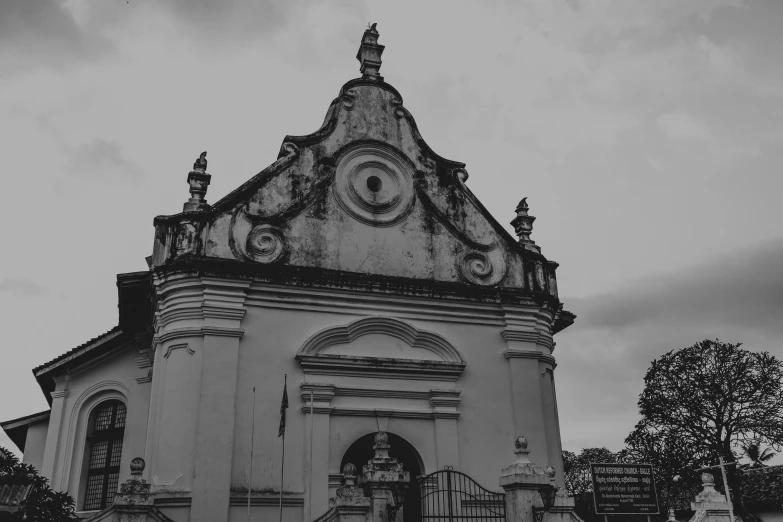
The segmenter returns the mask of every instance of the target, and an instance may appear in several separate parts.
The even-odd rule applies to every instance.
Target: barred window
[[[102,403],[97,407],[92,425],[91,434],[88,438],[89,453],[87,479],[83,510],[103,509],[112,504],[118,485],[120,464],[126,416],[126,407],[121,401],[111,400]]]

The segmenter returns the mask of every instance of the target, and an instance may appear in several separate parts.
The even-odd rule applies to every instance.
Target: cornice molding
[[[518,342],[528,342],[545,347],[552,351],[554,350],[554,342],[550,334],[535,330],[534,331],[502,330],[501,335],[504,341],[509,342],[517,341]]]
[[[232,328],[213,326],[203,326],[199,327],[187,327],[170,330],[154,336],[154,342],[156,346],[171,340],[183,338],[210,336],[219,336],[241,338],[244,333],[244,329],[240,328]]]
[[[246,307],[257,307],[277,309],[314,311],[323,313],[364,315],[369,313],[379,316],[390,316],[402,319],[430,320],[487,326],[504,326],[503,313],[498,305],[485,303],[441,300],[435,301],[427,298],[411,296],[410,297],[382,295],[352,290],[333,290],[318,288],[304,288],[290,286],[256,283],[251,287],[246,303]]]
[[[253,496],[251,491],[250,502],[250,506],[280,506],[280,500],[279,496]],[[284,495],[282,499],[282,505],[285,507],[300,507],[304,505],[304,497],[298,497],[286,496]],[[232,492],[230,498],[230,506],[247,506],[248,498],[246,493],[242,494]]]
[[[460,412],[441,412],[421,410],[411,410],[393,409],[385,408],[381,409],[373,408],[356,408],[336,407],[316,406],[312,409],[314,414],[327,414],[333,416],[368,417],[375,417],[379,416],[397,418],[422,419],[449,418],[459,418]],[[300,410],[306,414],[310,413],[310,405],[303,405]]]
[[[366,377],[370,374],[377,377],[422,380],[437,380],[454,381],[464,372],[465,364],[438,361],[345,356],[339,355],[297,355],[296,358],[306,374],[323,375],[336,375]]]
[[[534,359],[539,360],[539,361],[556,367],[556,362],[555,358],[540,351],[518,350],[507,349],[503,354],[504,358],[509,359],[515,358]]]

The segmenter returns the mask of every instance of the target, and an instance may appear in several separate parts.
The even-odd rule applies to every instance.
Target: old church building
[[[530,236],[534,219],[524,199],[510,215],[517,239],[492,217],[471,192],[464,164],[441,157],[426,144],[399,93],[380,76],[382,47],[374,26],[364,33],[357,56],[362,77],[348,81],[328,108],[322,127],[308,136],[285,136],[276,161],[223,198],[209,205],[206,196],[210,178],[204,153],[187,176],[191,195],[181,212],[154,218],[154,243],[148,271],[117,275],[119,318],[118,326],[32,370],[51,409],[1,424],[29,462],[76,500],[77,510],[92,516],[111,505],[119,484],[130,477],[130,460],[141,457],[157,511],[176,522],[245,520],[248,501],[255,520],[278,520],[281,474],[283,520],[303,522],[326,513],[347,462],[361,468],[373,454],[374,434],[387,432],[392,454],[410,474],[412,484],[405,501],[405,520],[416,519],[416,479],[451,465],[489,490],[498,490],[499,471],[509,463],[516,435],[528,437],[533,462],[556,469],[556,480],[562,487],[562,460],[554,377],[553,336],[575,320],[558,299],[555,262],[546,259]],[[281,400],[286,375],[289,404],[286,415],[284,456],[280,425]]]

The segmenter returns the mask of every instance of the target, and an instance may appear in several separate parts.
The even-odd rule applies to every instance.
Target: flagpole
[[[310,439],[309,443],[310,447],[310,470],[308,490],[309,501],[308,506],[308,521],[312,521],[312,493],[313,471],[313,439],[314,423],[313,408],[314,400],[313,391],[311,388],[310,393]]]
[[[247,522],[251,521],[250,520],[250,507],[251,499],[252,477],[253,456],[254,438],[254,427],[255,405],[255,387],[253,387],[253,402],[251,432],[250,462],[248,476],[248,486],[247,509]]]
[[[284,469],[285,441],[285,425],[283,422],[282,431],[282,443],[281,466],[280,484],[279,499],[279,522],[282,522],[283,512],[283,505],[282,501],[283,493]],[[284,379],[284,397],[288,396],[287,395],[286,389],[287,381],[287,374],[285,374]],[[280,408],[283,410],[283,416],[284,414],[284,409]]]

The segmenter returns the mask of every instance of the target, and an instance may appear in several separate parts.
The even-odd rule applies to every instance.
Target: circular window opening
[[[382,187],[382,180],[378,177],[373,175],[367,178],[367,186],[369,190],[376,193],[380,191]]]

